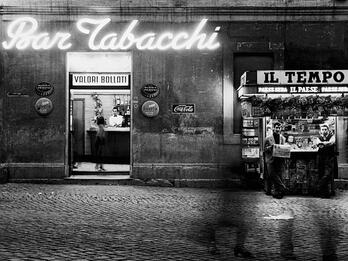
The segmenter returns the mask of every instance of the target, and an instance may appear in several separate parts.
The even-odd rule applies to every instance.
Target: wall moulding
[[[290,21],[348,21],[348,4],[337,6],[332,5],[292,6],[225,6],[185,6],[180,7],[164,6],[150,6],[146,7],[140,6],[123,6],[111,7],[87,5],[85,4],[80,6],[74,5],[58,5],[56,6],[35,5],[29,6],[0,6],[0,13],[3,21],[14,19],[13,16],[22,15],[40,16],[45,13],[44,20],[75,20],[79,17],[84,16],[96,17],[97,16],[107,16],[119,19],[119,21],[125,21],[136,18],[145,21],[153,21],[184,22],[197,21],[204,17],[212,21]]]

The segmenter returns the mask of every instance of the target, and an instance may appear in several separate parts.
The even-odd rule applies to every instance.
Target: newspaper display
[[[286,145],[274,144],[273,149],[273,157],[286,158],[290,158],[291,151],[291,147],[290,145]]]

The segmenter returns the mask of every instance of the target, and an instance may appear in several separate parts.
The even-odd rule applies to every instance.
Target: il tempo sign
[[[257,84],[260,85],[348,85],[348,70],[285,70],[275,70],[273,71],[257,71]],[[313,89],[309,92],[315,92]]]
[[[76,26],[78,32],[87,36],[88,47],[92,50],[125,50],[133,48],[140,50],[165,50],[169,49],[180,50],[188,50],[194,48],[205,50],[214,50],[220,46],[217,38],[220,27],[215,27],[214,31],[209,34],[204,33],[204,28],[208,20],[203,18],[198,25],[191,31],[171,32],[156,33],[152,32],[142,33],[136,33],[139,20],[133,20],[120,32],[113,31],[110,24],[111,18],[94,19],[88,18],[82,18],[77,21]],[[32,17],[23,17],[15,20],[10,23],[5,34],[6,40],[2,42],[2,47],[7,50],[11,49],[26,50],[24,49],[45,50],[55,48],[66,50],[70,49],[73,45],[70,32],[40,32],[38,21]]]

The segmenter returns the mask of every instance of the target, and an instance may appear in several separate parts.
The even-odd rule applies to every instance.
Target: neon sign
[[[38,26],[38,22],[34,18],[28,17],[24,17],[16,20],[12,22],[9,26],[7,30],[7,34],[11,40],[2,42],[3,49],[11,49],[15,47],[19,50],[27,49],[30,45],[33,49],[37,50],[41,49],[46,50],[51,48],[55,46],[62,50],[68,49],[73,45],[68,41],[71,35],[70,33],[66,33],[58,32],[52,38],[47,32],[43,33],[35,34],[37,30]]]
[[[218,48],[221,44],[216,40],[221,27],[216,27],[213,33],[209,35],[202,32],[204,27],[208,20],[203,18],[192,33],[184,32],[174,33],[170,32],[166,32],[159,34],[151,32],[136,36],[133,32],[139,21],[134,19],[120,35],[114,32],[107,34],[103,34],[103,29],[111,22],[111,18],[97,19],[84,18],[79,20],[76,24],[78,31],[88,36],[88,45],[91,50],[126,50],[134,47],[140,50],[165,50],[170,49],[177,50],[190,49],[195,47],[200,50],[213,50]],[[9,40],[1,42],[4,49],[14,49],[23,50],[29,48],[37,50],[47,50],[55,47],[62,50],[66,50],[72,48],[71,38],[71,34],[67,32],[58,32],[52,35],[46,32],[38,32],[38,24],[37,20],[31,17],[25,17],[14,20],[8,27],[7,34]]]

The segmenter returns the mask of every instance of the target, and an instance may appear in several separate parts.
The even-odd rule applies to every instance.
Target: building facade
[[[176,179],[237,179],[241,178],[240,107],[236,91],[240,83],[240,76],[246,71],[259,70],[348,69],[348,2],[339,0],[305,1],[207,1],[103,1],[33,1],[0,1],[1,30],[0,67],[1,72],[0,85],[0,159],[2,171],[6,171],[11,181],[43,179],[62,179],[71,175],[74,151],[72,147],[74,118],[71,108],[73,99],[85,101],[83,106],[89,106],[84,96],[90,97],[98,90],[104,90],[100,97],[109,93],[114,100],[101,99],[103,104],[119,105],[122,95],[130,96],[121,105],[130,105],[129,137],[115,140],[115,146],[125,139],[129,139],[128,146],[123,152],[129,155],[125,163],[129,164],[131,177],[145,179],[153,178]],[[82,150],[87,154],[94,154],[87,133],[90,119],[85,118]],[[339,173],[343,178],[348,160],[348,144],[342,146],[339,158],[340,169]],[[343,117],[338,123],[343,131],[339,134],[340,143],[347,143],[347,119]],[[110,84],[103,85],[100,81],[103,74],[110,77]],[[122,87],[113,77],[123,77],[127,83]],[[104,107],[104,114],[108,116],[110,109]]]

